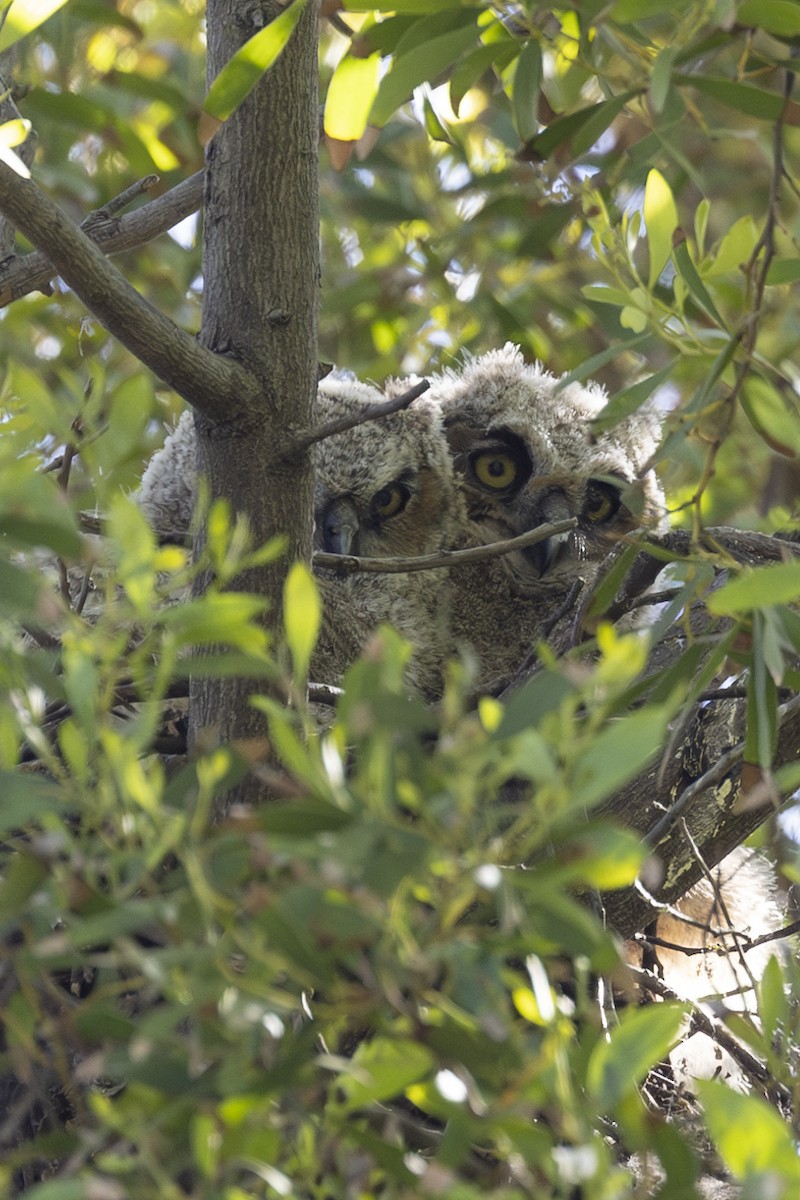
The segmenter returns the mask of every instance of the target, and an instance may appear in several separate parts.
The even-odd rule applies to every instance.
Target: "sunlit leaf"
[[[685,1008],[679,1004],[664,1003],[636,1009],[630,1007],[622,1013],[619,1026],[611,1029],[609,1039],[599,1041],[595,1047],[587,1068],[587,1083],[601,1108],[613,1108],[667,1053],[674,1043],[685,1015]]]
[[[38,27],[65,4],[67,0],[13,0],[0,33],[0,52],[5,50]]]
[[[204,110],[213,117],[221,121],[227,120],[268,69],[272,66],[285,48],[300,18],[308,0],[295,0],[268,25],[253,36],[237,51],[219,73],[209,89],[203,104]]]
[[[344,1096],[344,1108],[346,1112],[352,1112],[376,1101],[389,1099],[402,1093],[405,1088],[420,1079],[430,1071],[434,1061],[430,1051],[417,1042],[398,1038],[390,1040],[384,1037],[376,1037],[372,1041],[362,1042],[351,1059],[351,1071],[340,1075],[338,1085]]]
[[[654,287],[671,255],[673,235],[678,225],[678,214],[670,186],[661,173],[653,168],[648,175],[645,187],[643,212],[647,232],[649,255],[649,288]]]
[[[340,141],[357,141],[365,131],[380,79],[381,55],[376,53],[362,59],[346,54],[336,68],[329,84],[324,111],[324,129],[327,136]]]
[[[737,1178],[742,1179],[761,1173],[776,1174],[783,1177],[796,1188],[800,1183],[800,1162],[791,1129],[782,1119],[775,1108],[757,1096],[743,1094],[719,1082],[710,1080],[698,1080],[695,1085],[702,1104],[707,1128],[727,1167]]]
[[[744,568],[735,578],[710,594],[707,602],[710,612],[720,615],[734,615],[777,604],[792,603],[800,597],[800,562],[769,564],[756,569]]]
[[[321,601],[316,582],[305,564],[297,562],[290,569],[285,582],[283,602],[284,608],[284,624],[287,644],[291,653],[296,677],[301,679],[305,677],[319,632],[322,615]]]

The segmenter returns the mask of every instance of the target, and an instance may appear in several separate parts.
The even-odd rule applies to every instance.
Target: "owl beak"
[[[520,504],[521,515],[524,517],[523,528],[529,530],[565,519],[571,514],[566,496],[559,488],[531,489],[526,499],[527,503]],[[563,547],[568,544],[570,534],[569,532],[555,535],[522,551],[540,579],[546,575],[556,562]]]
[[[358,553],[359,520],[355,507],[350,499],[345,497],[332,501],[323,511],[317,524],[316,537],[321,543],[321,549],[328,553],[345,555]]]

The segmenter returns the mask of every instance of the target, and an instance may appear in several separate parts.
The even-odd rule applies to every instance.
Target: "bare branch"
[[[314,429],[297,433],[287,439],[281,449],[279,457],[284,461],[290,461],[299,457],[313,445],[330,437],[371,421],[376,420],[407,408],[412,402],[430,388],[428,380],[423,380],[390,401],[365,406],[362,410],[356,413],[334,419]]]
[[[401,557],[371,558],[315,552],[311,561],[315,568],[329,569],[345,575],[358,572],[379,573],[405,573],[434,569],[459,567],[489,560],[534,545],[551,537],[574,528],[577,523],[575,519],[571,518],[560,522],[538,527],[514,538],[461,550],[450,551],[446,550],[433,554],[416,557]]]
[[[210,352],[140,296],[106,258],[100,249],[61,212],[31,181],[25,180],[0,162],[0,210],[35,245],[49,256],[61,276],[102,324],[161,379],[212,420],[226,420],[251,397],[255,405],[259,390],[255,379],[235,363]]]
[[[167,192],[130,213],[120,216],[113,215],[119,211],[118,202],[128,195],[130,189],[104,207],[88,215],[80,227],[105,254],[119,253],[144,244],[163,233],[198,209],[202,205],[203,172],[197,172]],[[13,258],[0,266],[0,308],[36,290],[47,290],[47,284],[60,273],[46,253],[37,250],[26,255]],[[140,189],[145,180],[135,186]]]

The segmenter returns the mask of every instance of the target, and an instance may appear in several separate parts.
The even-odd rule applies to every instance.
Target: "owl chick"
[[[439,405],[467,513],[462,543],[473,545],[510,538],[538,527],[573,517],[577,523],[573,530],[453,576],[454,632],[457,641],[470,646],[478,658],[477,688],[511,677],[555,618],[577,579],[590,586],[597,567],[619,537],[643,524],[660,528],[665,511],[663,495],[653,472],[644,468],[658,444],[659,422],[650,414],[635,414],[605,433],[595,433],[591,425],[608,400],[600,385],[564,384],[540,366],[526,364],[517,346],[510,344],[433,378],[428,401]]]
[[[315,479],[315,548],[326,552],[376,558],[420,556],[451,545],[464,518],[438,409],[422,397],[405,409],[374,421],[369,421],[317,443],[312,450]],[[414,644],[407,677],[410,688],[428,699],[440,694],[442,666],[451,648],[447,594],[439,572],[385,574],[320,572],[318,580],[323,601],[323,623],[311,670],[313,679],[335,683],[360,654],[371,634],[381,623],[389,623]],[[191,413],[184,413],[164,447],[151,458],[135,499],[156,529],[185,533],[192,519],[196,489],[195,434]],[[333,374],[319,384],[316,415],[320,423],[355,414],[386,399],[376,387]]]

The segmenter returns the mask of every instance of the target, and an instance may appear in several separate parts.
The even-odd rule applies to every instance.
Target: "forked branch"
[[[33,182],[22,178],[6,165],[0,162],[0,211],[52,262],[59,274],[106,329],[162,380],[211,419],[225,420],[250,397],[257,402],[258,382],[240,366],[209,351],[137,293],[89,237],[73,224]]]

